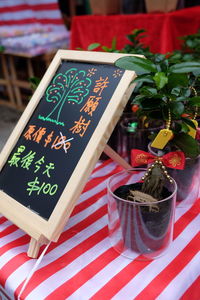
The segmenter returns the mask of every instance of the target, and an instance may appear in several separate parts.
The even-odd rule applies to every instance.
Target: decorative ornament
[[[142,166],[140,165],[150,164],[150,165],[141,179],[142,183],[141,194],[131,194],[129,198],[133,197],[134,201],[139,201],[140,198],[144,201],[155,202],[155,198],[158,201],[162,199],[164,186],[166,180],[173,184],[173,180],[168,173],[166,167],[177,169],[184,169],[185,161],[185,154],[181,151],[176,151],[168,153],[160,157],[155,156],[147,152],[137,149],[132,149],[131,154],[131,163],[133,167]],[[156,206],[152,205],[154,206],[150,205],[150,211],[156,212]],[[145,194],[149,195],[153,198],[147,200]]]
[[[152,164],[151,165],[147,170],[143,177],[140,179],[144,180],[148,177],[152,176],[154,172],[154,168],[159,166],[159,167],[162,171],[162,172],[164,175],[170,182],[171,183],[173,182],[170,175],[168,173],[165,166],[164,165],[162,161],[158,158],[159,159],[155,160],[156,161]]]
[[[164,165],[164,166],[175,169],[183,170],[185,165],[185,156],[183,152],[181,151],[176,151],[170,152],[160,157],[155,156],[147,152],[137,149],[132,149],[131,154],[131,163],[133,167],[135,167],[152,163],[156,162],[157,160],[161,161]]]
[[[183,169],[185,162],[185,157],[183,151],[177,151],[168,153],[161,157],[158,157],[144,151],[136,149],[131,150],[131,158],[132,166],[135,167],[143,165],[152,163],[147,170],[141,179],[143,182],[141,192],[149,195],[158,200],[162,198],[163,192],[162,194],[165,180],[167,180],[171,183],[174,183],[171,177],[168,173],[166,167],[178,169]]]
[[[168,121],[166,123],[166,129],[161,129],[151,144],[151,147],[159,149],[163,149],[167,144],[173,137],[173,133],[171,129],[170,131],[171,121],[171,113],[169,109],[168,114]]]
[[[132,122],[128,123],[127,131],[130,132],[135,132],[137,128],[138,124],[137,122]]]
[[[198,125],[198,121],[197,123],[196,119],[198,112],[198,108],[199,107],[195,106],[195,111],[193,119],[190,120],[193,122],[193,123],[195,127],[195,129],[192,127],[188,125],[187,125],[189,128],[188,134],[195,139],[196,137]],[[190,89],[194,92],[194,96],[197,97],[197,93],[195,88],[191,86]]]

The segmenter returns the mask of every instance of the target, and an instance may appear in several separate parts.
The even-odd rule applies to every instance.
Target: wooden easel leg
[[[104,153],[116,162],[122,167],[125,169],[130,169],[133,167],[128,163],[127,162],[127,161],[121,157],[118,153],[113,150],[110,146],[106,145],[104,149]]]
[[[40,248],[41,244],[38,241],[33,238],[31,238],[28,250],[27,255],[32,258],[37,258]]]

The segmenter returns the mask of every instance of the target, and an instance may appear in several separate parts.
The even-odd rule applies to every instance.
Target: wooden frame
[[[45,220],[37,214],[30,210],[2,191],[0,191],[0,212],[29,235],[32,237],[28,253],[29,257],[37,257],[40,245],[49,241],[57,241],[64,227],[87,180],[87,179],[105,146],[107,141],[111,134],[127,102],[134,87],[130,82],[136,77],[135,72],[131,71],[125,71],[107,107],[102,116],[98,125],[94,131],[81,157],[64,189],[58,202],[49,219]],[[113,65],[116,60],[126,54],[103,53],[97,52],[63,50],[59,50],[55,56],[39,85],[27,107],[9,138],[1,153],[0,160],[0,170],[2,169],[26,125],[45,91],[45,90],[60,64],[62,60],[71,60],[79,62],[84,62],[108,64]]]

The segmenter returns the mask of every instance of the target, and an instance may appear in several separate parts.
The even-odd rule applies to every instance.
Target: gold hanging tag
[[[159,132],[152,143],[151,146],[152,147],[159,149],[163,149],[166,145],[172,138],[173,136],[173,132],[169,129],[163,129],[159,131]]]
[[[188,134],[195,139],[196,135],[196,131],[198,130],[196,130],[198,126],[198,122],[194,119],[191,119],[191,120],[194,124],[196,128],[195,130],[193,127],[192,127],[188,125],[187,125],[189,128]]]

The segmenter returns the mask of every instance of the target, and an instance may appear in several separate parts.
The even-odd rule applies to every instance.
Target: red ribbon
[[[156,156],[144,151],[136,149],[132,149],[131,154],[131,163],[133,167],[144,165],[151,163],[152,163],[156,160],[161,160],[163,164],[167,167],[176,169],[180,169],[180,170],[184,169],[185,163],[185,156],[183,152],[182,151],[178,151],[170,152],[160,157]]]

